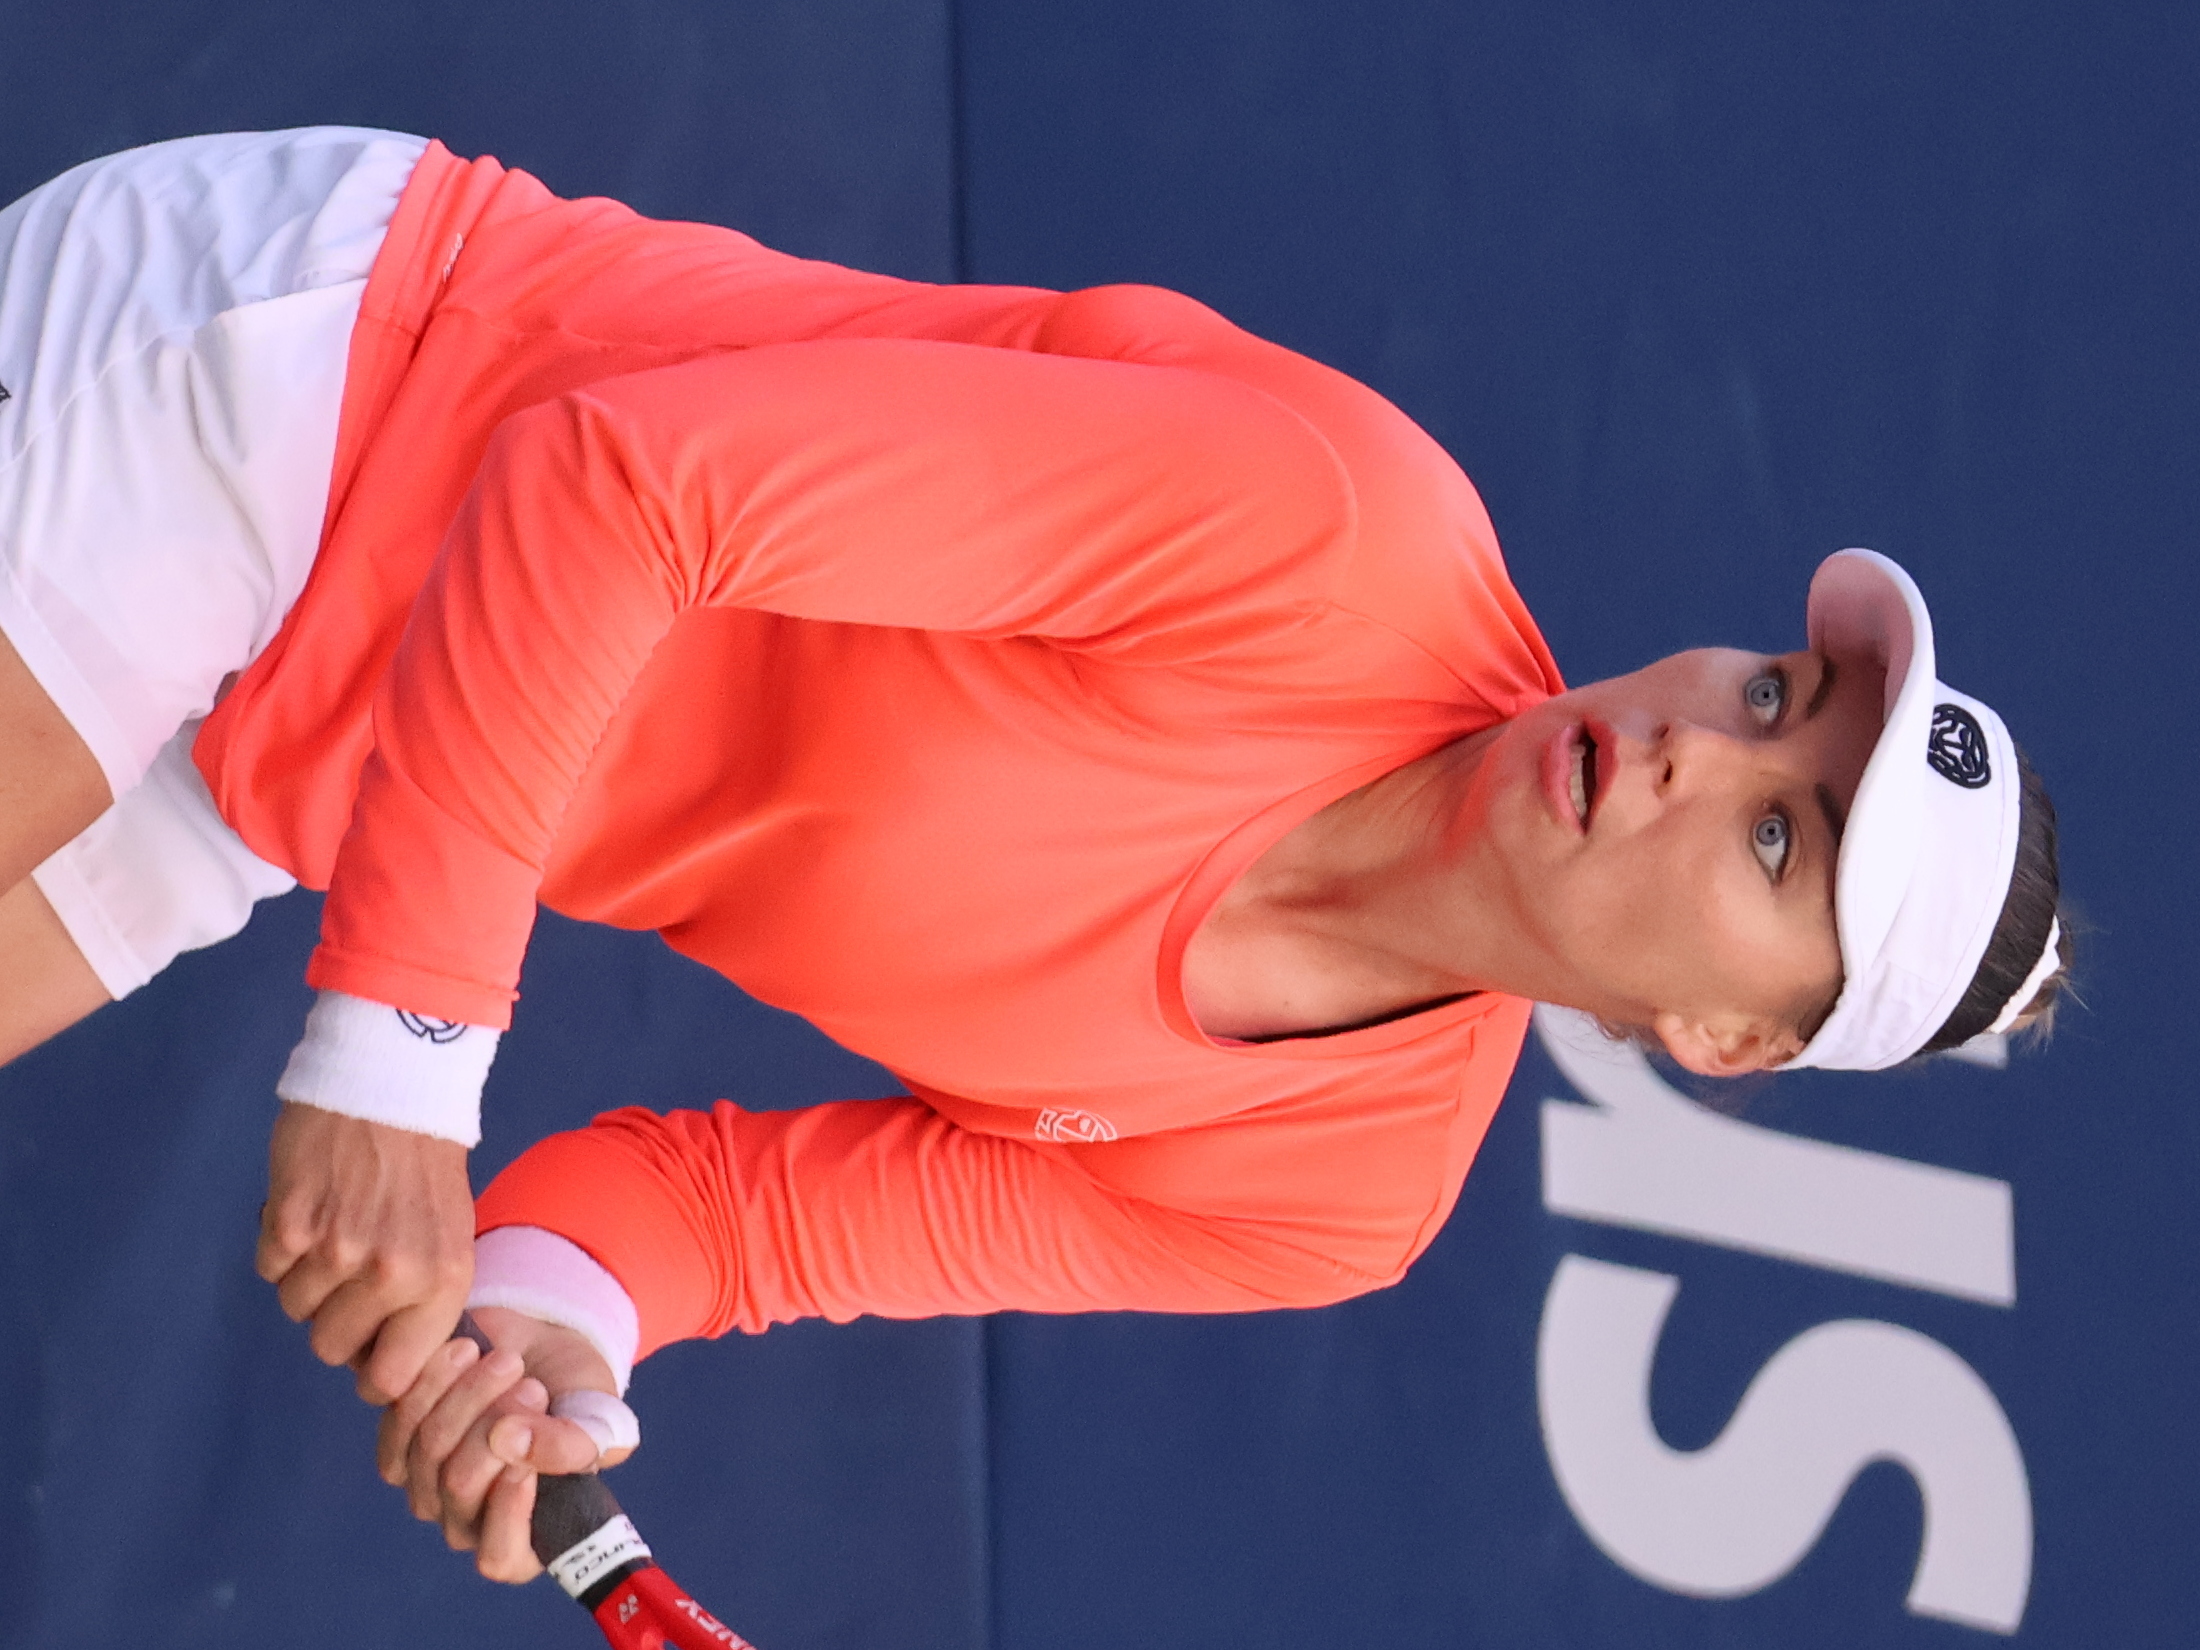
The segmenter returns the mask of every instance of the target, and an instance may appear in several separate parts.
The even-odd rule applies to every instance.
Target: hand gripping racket
[[[754,1650],[753,1646],[694,1601],[653,1560],[651,1552],[600,1477],[594,1473],[539,1477],[531,1527],[532,1548],[562,1589],[593,1616],[613,1650]],[[459,1319],[458,1332],[488,1353],[494,1346],[468,1313]]]

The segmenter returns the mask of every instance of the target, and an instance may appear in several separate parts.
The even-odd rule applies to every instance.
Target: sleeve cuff
[[[609,1364],[622,1397],[628,1387],[639,1342],[638,1312],[620,1282],[583,1249],[559,1235],[537,1227],[507,1226],[490,1231],[475,1240],[475,1280],[467,1305],[507,1308],[574,1330],[588,1340]]]
[[[446,1139],[473,1148],[480,1140],[480,1096],[501,1035],[493,1028],[426,1017],[336,991],[323,990],[309,1014],[303,1035],[276,1086],[280,1098],[344,1115]]]

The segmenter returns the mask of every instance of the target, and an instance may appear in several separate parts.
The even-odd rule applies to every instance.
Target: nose
[[[1672,721],[1658,725],[1650,749],[1650,758],[1657,766],[1656,778],[1660,792],[1688,793],[1731,772],[1737,762],[1747,758],[1748,743],[1723,730],[1687,721]]]

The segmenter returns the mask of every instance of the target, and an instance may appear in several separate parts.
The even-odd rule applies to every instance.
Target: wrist
[[[468,1301],[469,1310],[507,1310],[573,1332],[603,1361],[614,1391],[622,1396],[629,1383],[639,1341],[638,1313],[620,1282],[583,1250],[565,1238],[539,1227],[499,1227],[475,1239],[475,1278]]]
[[[323,990],[308,1016],[304,1033],[276,1087],[280,1098],[334,1113],[441,1138],[471,1149],[480,1139],[480,1095],[501,1034],[492,1028],[430,1019],[344,993]]]
[[[618,1394],[623,1384],[592,1341],[575,1329],[511,1308],[481,1305],[468,1308],[476,1325],[498,1349],[517,1352],[528,1375],[539,1381],[549,1396],[547,1414],[581,1429],[595,1445],[598,1466],[613,1466],[631,1454],[641,1442],[639,1419]]]
[[[612,1395],[618,1381],[608,1362],[589,1338],[571,1327],[518,1309],[481,1303],[468,1305],[468,1316],[498,1349],[518,1353],[527,1373],[539,1379],[553,1396],[587,1388]]]

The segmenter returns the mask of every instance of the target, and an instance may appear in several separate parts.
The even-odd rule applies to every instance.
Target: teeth
[[[1569,781],[1570,797],[1577,813],[1577,818],[1586,826],[1588,806],[1586,775],[1585,771],[1588,752],[1585,743],[1577,743],[1574,747]]]

